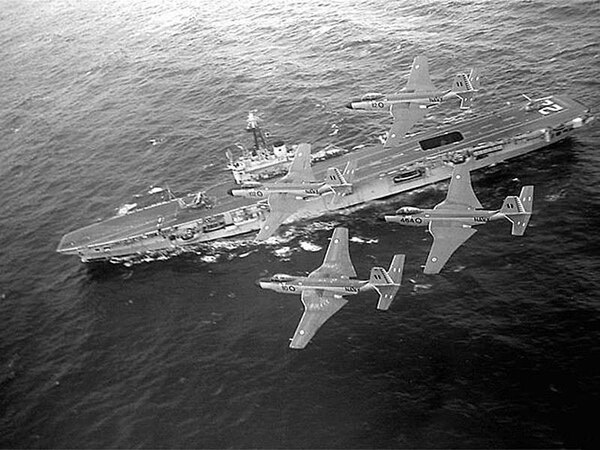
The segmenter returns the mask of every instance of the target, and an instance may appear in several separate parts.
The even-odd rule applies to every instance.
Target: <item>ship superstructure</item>
[[[354,160],[357,167],[352,192],[331,202],[326,195],[305,201],[303,205],[289,220],[317,216],[326,212],[362,204],[369,201],[390,196],[449,178],[454,165],[472,156],[472,171],[477,169],[520,156],[563,140],[577,129],[590,123],[594,118],[590,111],[579,102],[564,96],[551,96],[546,98],[535,108],[525,108],[522,104],[501,108],[493,112],[416,135],[403,141],[398,147],[386,148],[381,145],[368,146],[354,151],[343,151],[337,156],[314,162],[313,170],[317,178],[323,178],[329,167],[343,168],[350,160]],[[226,238],[257,231],[269,213],[268,204],[264,201],[228,196],[226,191],[233,186],[230,182],[218,185],[190,197],[204,200],[198,201],[173,198],[159,204],[128,212],[68,233],[62,239],[57,249],[60,253],[77,255],[84,261],[108,260],[116,262],[132,259],[140,259],[182,251],[195,244]]]
[[[236,159],[230,149],[225,152],[228,160],[227,168],[231,170],[235,183],[240,184],[269,180],[285,174],[293,159],[297,145],[293,144],[289,147],[281,140],[276,140],[271,143],[268,133],[259,126],[260,120],[253,110],[248,114],[246,130],[253,135],[253,145],[249,149],[241,144],[234,144],[242,153]],[[349,150],[330,144],[312,154],[312,163],[318,162],[333,158],[349,152]]]
[[[253,146],[249,149],[240,144],[235,144],[241,151],[241,155],[235,158],[229,149],[226,153],[229,162],[227,166],[231,171],[235,181],[237,184],[271,178],[284,174],[294,155],[294,145],[288,149],[283,141],[276,141],[272,144],[269,139],[267,133],[263,131],[259,125],[260,118],[252,111],[248,114],[246,130],[252,134],[253,138]]]

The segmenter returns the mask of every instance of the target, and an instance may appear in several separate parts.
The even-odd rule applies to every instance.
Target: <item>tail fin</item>
[[[373,267],[371,270],[371,274],[369,282],[379,294],[379,300],[376,308],[382,310],[387,310],[391,304],[401,284],[403,268],[404,267],[405,255],[394,255],[394,256],[388,272],[381,267]]]
[[[533,203],[533,198],[534,186],[530,185],[523,187],[520,193],[519,198],[526,212],[532,213]]]
[[[523,235],[531,217],[532,212],[533,194],[534,186],[524,186],[522,189],[519,197],[513,196],[506,197],[501,208],[500,212],[504,214],[508,220],[512,221],[512,235],[522,236]]]
[[[357,161],[358,160],[354,159],[349,161],[348,162],[345,167],[343,173],[344,179],[345,179],[347,183],[352,183],[354,180],[356,170],[357,162]]]

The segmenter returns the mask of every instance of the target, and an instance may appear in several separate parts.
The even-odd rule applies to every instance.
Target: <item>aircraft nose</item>
[[[263,288],[263,283],[264,283],[271,280],[267,277],[263,277],[256,280],[255,281],[255,285],[260,288]]]

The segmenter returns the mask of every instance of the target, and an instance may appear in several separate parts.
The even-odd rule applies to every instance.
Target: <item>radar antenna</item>
[[[257,111],[250,111],[248,115],[247,121],[247,125],[246,130],[253,133],[254,143],[252,150],[252,156],[267,157],[269,154],[270,145],[266,135],[259,126],[260,118],[254,113]]]

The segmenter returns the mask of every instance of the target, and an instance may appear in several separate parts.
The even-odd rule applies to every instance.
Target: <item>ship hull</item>
[[[527,154],[566,139],[578,128],[588,124],[593,118],[585,106],[563,96],[550,98],[540,110],[528,111],[521,107],[509,107],[484,116],[448,126],[410,138],[396,148],[385,148],[379,145],[364,148],[314,165],[313,170],[318,180],[324,177],[328,167],[343,167],[349,160],[357,160],[357,170],[351,194],[342,196],[330,194],[306,200],[303,207],[287,221],[316,216],[329,212],[364,204],[370,201],[391,196],[447,179],[451,176],[453,163],[459,163],[470,157],[475,170]],[[259,230],[268,213],[268,206],[255,200],[226,196],[231,183],[224,183],[207,190],[207,195],[218,200],[208,208],[184,208],[175,200],[90,225],[65,235],[58,246],[57,252],[78,256],[85,262],[105,260],[120,262],[132,259],[154,258],[180,252],[200,243],[233,237]]]

